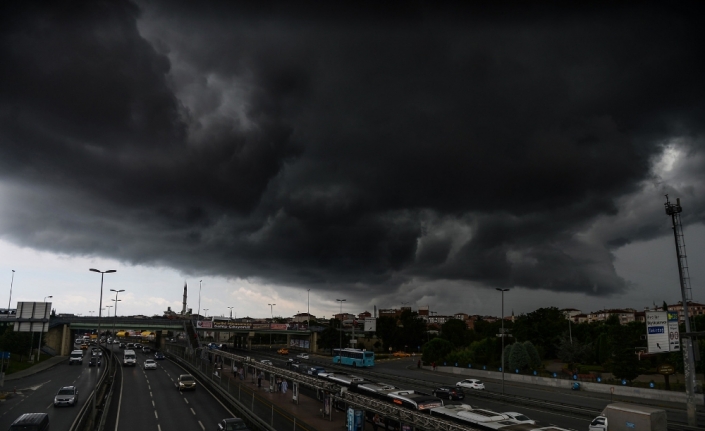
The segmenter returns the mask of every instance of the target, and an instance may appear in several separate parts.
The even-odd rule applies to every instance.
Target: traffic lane
[[[184,417],[185,414],[194,424],[190,429],[216,429],[219,421],[225,418],[234,417],[235,413],[224,406],[205,388],[200,377],[196,376],[197,385],[195,390],[180,392],[177,387],[178,375],[190,373],[177,364],[167,359],[158,361],[158,369],[154,371],[149,371],[148,375],[159,374],[154,380],[155,385],[159,384],[159,391],[164,394],[165,402],[157,406],[163,405],[165,416],[171,419],[170,424],[173,428],[161,428],[164,429],[182,429],[184,424],[189,423]],[[173,414],[177,410],[183,413],[177,417]]]
[[[505,382],[504,389],[505,394],[575,406],[592,408],[601,410],[612,401],[607,396],[589,392],[571,391],[566,389],[552,388],[536,385],[516,383],[509,384]],[[375,371],[398,376],[429,381],[430,384],[435,383],[439,385],[454,385],[461,380],[474,377],[461,375],[451,375],[430,371],[425,369],[420,371],[415,369],[411,370],[407,368],[409,364],[396,362],[388,362],[375,365]],[[503,391],[501,381],[479,379],[485,384],[486,390],[498,393]]]
[[[152,401],[152,394],[141,367],[137,366],[126,367],[121,365],[122,377],[122,387],[121,394],[116,397],[113,402],[117,401],[121,405],[120,412],[115,430],[116,431],[151,430],[158,430],[157,425],[157,419]],[[122,364],[122,359],[120,355],[120,361]]]
[[[68,361],[58,364],[40,375],[33,375],[13,382],[18,389],[18,395],[3,403],[3,410],[0,416],[0,429],[7,429],[14,420],[23,413],[36,412],[44,412],[49,414],[51,424],[58,429],[69,429],[89,394],[93,389],[98,379],[98,374],[89,369],[85,360],[83,366],[75,365],[69,366]],[[73,408],[68,407],[54,408],[53,401],[57,391],[63,386],[72,386],[77,386],[79,393],[79,401],[77,407]]]

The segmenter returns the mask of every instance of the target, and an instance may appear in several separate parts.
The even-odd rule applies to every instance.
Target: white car
[[[466,379],[456,383],[456,387],[457,387],[480,390],[484,390],[485,388],[484,384],[479,380],[475,379]]]
[[[305,359],[309,359],[309,355],[305,353],[301,353],[297,355],[296,358]]]
[[[144,362],[144,368],[145,370],[152,369],[157,369],[157,363],[152,359],[146,359]]]
[[[264,359],[259,362],[266,365],[273,365],[272,361],[271,361],[267,359]]]
[[[532,420],[525,415],[517,412],[503,412],[502,414],[507,416],[515,421],[519,423],[526,424],[533,424],[537,423],[533,420]]]

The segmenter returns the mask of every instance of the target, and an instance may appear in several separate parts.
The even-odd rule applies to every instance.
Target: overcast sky
[[[664,209],[665,195],[681,198],[694,300],[704,302],[705,139],[704,32],[695,3],[612,7],[606,4],[560,9],[499,4],[468,7],[459,3],[387,2],[384,8],[296,2],[104,2],[26,2],[0,6],[0,272],[0,286],[13,284],[12,302],[52,297],[57,311],[87,314],[98,309],[100,277],[87,268],[119,270],[106,276],[104,303],[109,303],[109,289],[125,289],[117,314],[156,314],[170,307],[180,311],[183,282],[189,282],[189,308],[198,309],[199,280],[203,280],[200,307],[212,314],[261,315],[289,315],[306,310],[309,291],[311,313],[328,317],[339,309],[335,299],[346,298],[344,310],[356,312],[411,304],[443,313],[500,314],[499,288],[508,288],[504,310],[518,314],[543,306],[571,307],[588,312],[603,308],[642,307],[680,300],[673,235]]]

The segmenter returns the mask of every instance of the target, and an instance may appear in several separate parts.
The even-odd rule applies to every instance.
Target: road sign
[[[667,313],[669,336],[669,351],[680,351],[680,341],[678,321],[678,312],[672,311],[668,311]]]
[[[661,353],[666,353],[670,351],[670,334],[668,318],[668,312],[664,311],[645,311],[647,334],[647,341],[648,351],[650,354]]]

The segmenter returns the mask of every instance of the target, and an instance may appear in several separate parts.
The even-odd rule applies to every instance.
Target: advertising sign
[[[44,332],[48,331],[49,320],[52,302],[18,302],[17,307],[16,320],[14,326],[14,330],[18,332]]]
[[[364,321],[364,331],[367,332],[376,332],[376,319],[372,317],[366,317]]]
[[[364,422],[363,419],[363,414],[362,410],[356,410],[352,408],[348,408],[347,413],[347,431],[362,431]]]
[[[665,353],[670,351],[669,330],[667,311],[647,311],[645,313],[647,333],[647,345],[648,353],[652,354],[657,353]]]
[[[213,326],[213,322],[211,321],[197,321],[197,329],[212,329]]]
[[[668,322],[669,338],[670,346],[669,351],[679,351],[680,349],[679,327],[678,325],[679,321],[678,316],[678,312],[671,311],[667,312]]]

